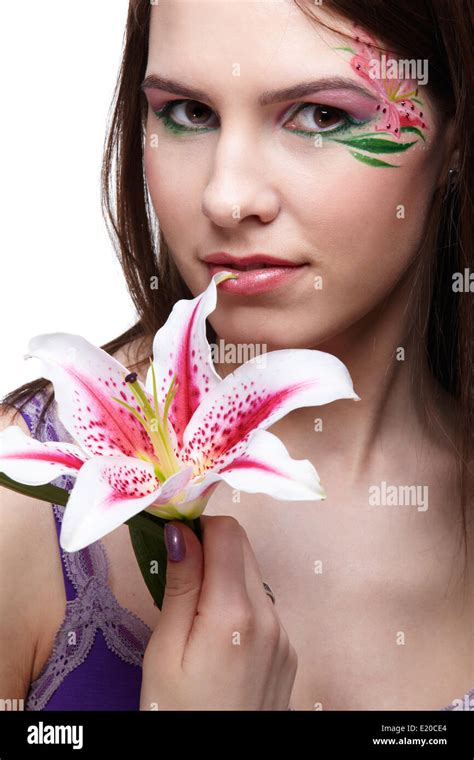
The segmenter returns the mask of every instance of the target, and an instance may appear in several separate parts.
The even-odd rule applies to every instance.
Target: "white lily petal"
[[[152,464],[129,457],[94,457],[85,463],[79,472],[64,512],[60,539],[61,547],[70,552],[79,550],[99,539],[119,526],[131,517],[153,504],[165,504],[184,488],[191,475],[191,469],[187,468],[173,475],[161,486],[155,475]]]
[[[290,457],[289,453],[284,445],[278,437],[268,431],[256,429],[249,438],[249,445],[244,453],[221,469],[218,474],[230,487],[250,493],[264,493],[278,500],[317,500],[324,499],[326,495],[320,483],[319,475],[313,465],[307,460],[296,460]]]
[[[18,482],[29,485],[41,485],[49,483],[62,475],[68,475],[77,476],[78,472],[87,460],[88,456],[80,447],[70,443],[52,442],[42,442],[29,436],[18,426],[12,425],[0,432],[0,471]]]
[[[209,473],[197,482],[190,481],[187,485],[183,496],[175,507],[179,516],[189,519],[198,517],[204,510],[212,494],[219,484],[222,479],[218,473]]]
[[[291,458],[286,448],[279,438],[268,431],[256,429],[250,433],[246,442],[240,446],[240,453],[235,459],[226,463],[222,468],[218,466],[188,484],[185,496],[179,507],[180,513],[186,517],[195,517],[203,511],[210,497],[220,481],[224,481],[233,488],[251,493],[265,493],[279,500],[320,500],[327,497],[321,485],[318,473],[312,464],[307,460],[296,460]]]
[[[154,450],[148,435],[138,420],[120,404],[113,400],[113,396],[120,398],[139,412],[140,408],[128,385],[122,378],[129,371],[106,352],[96,347],[80,336],[63,333],[52,333],[33,337],[29,343],[29,356],[38,358],[41,362],[41,374],[53,383],[59,418],[68,432],[89,455],[108,456],[120,455],[135,456],[138,450],[153,456]]]
[[[223,273],[219,272],[211,280],[206,290],[194,299],[182,299],[175,304],[164,326],[159,329],[155,336],[153,344],[153,362],[156,376],[158,400],[162,408],[173,375],[176,373],[178,380],[178,388],[170,408],[169,418],[176,433],[178,444],[181,448],[183,433],[196,408],[206,395],[221,382],[212,362],[211,349],[206,336],[206,318],[216,308],[217,298],[217,284],[222,278]],[[147,373],[146,385],[148,392],[153,393],[151,367]]]
[[[248,437],[253,429],[265,429],[294,409],[326,404],[340,398],[360,399],[353,389],[352,381],[346,366],[333,355],[321,351],[306,349],[283,349],[266,353],[266,367],[261,366],[259,356],[249,360],[223,379],[217,387],[205,398],[192,417],[184,433],[184,448],[181,455],[183,461],[190,462],[203,471],[207,469],[220,469],[238,456],[245,450]]]

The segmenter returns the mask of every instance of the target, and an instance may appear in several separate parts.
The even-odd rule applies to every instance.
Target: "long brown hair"
[[[472,348],[474,335],[470,292],[454,293],[452,286],[452,274],[474,267],[472,252],[472,207],[469,181],[472,176],[472,115],[469,111],[472,89],[472,4],[456,0],[440,3],[436,0],[399,0],[394,4],[388,0],[325,0],[324,9],[353,21],[386,44],[388,49],[413,58],[429,59],[430,79],[427,87],[439,111],[454,118],[459,161],[455,183],[448,180],[434,192],[426,236],[431,248],[427,270],[425,261],[422,277],[430,283],[429,314],[419,313],[419,334],[423,336],[431,369],[435,377],[453,397],[459,410],[458,423],[457,460],[460,471],[462,517],[465,536],[467,532],[468,461],[472,450],[472,433],[474,417]],[[177,271],[165,240],[154,232],[155,223],[147,189],[143,163],[144,132],[147,104],[140,87],[146,71],[151,3],[147,0],[130,0],[122,59],[114,94],[102,165],[102,212],[137,312],[137,321],[130,329],[102,346],[110,355],[139,338],[140,348],[136,355],[145,357],[128,367],[133,370],[148,361],[153,336],[165,322],[175,301],[193,296]],[[46,391],[46,398],[39,425],[55,395],[47,379],[39,378],[12,391],[4,397],[3,403],[20,409],[37,392]],[[318,7],[304,0],[293,0],[307,16],[315,19]],[[214,330],[208,324],[208,340],[215,340]],[[150,286],[153,277],[158,277],[159,289]]]

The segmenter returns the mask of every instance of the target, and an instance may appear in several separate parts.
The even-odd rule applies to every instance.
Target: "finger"
[[[196,614],[201,588],[203,573],[203,555],[201,543],[191,528],[180,521],[173,520],[165,529],[165,535],[168,553],[165,589],[161,613],[158,624],[160,639],[164,642],[170,642],[175,657],[182,657]],[[177,558],[182,555],[182,559]]]
[[[202,516],[201,520],[203,541],[204,565],[204,574],[199,603],[199,612],[213,612],[217,610],[236,605],[248,605],[248,598],[245,575],[241,527],[236,519],[226,516]]]

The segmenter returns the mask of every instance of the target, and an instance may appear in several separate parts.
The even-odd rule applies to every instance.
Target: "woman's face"
[[[206,289],[214,270],[204,259],[215,252],[226,252],[238,259],[263,253],[301,266],[261,285],[267,274],[248,275],[240,290],[230,283],[219,286],[218,308],[209,318],[218,336],[229,343],[250,342],[267,345],[268,350],[286,347],[316,347],[336,338],[350,340],[351,329],[400,287],[396,286],[412,261],[422,240],[430,199],[445,160],[448,129],[437,123],[425,86],[396,81],[377,70],[369,38],[347,21],[337,20],[310,3],[323,21],[353,36],[352,41],[311,22],[291,0],[279,2],[242,2],[162,0],[151,9],[150,47],[146,75],[178,81],[191,92],[157,81],[143,88],[149,103],[144,167],[152,200],[163,233],[180,273],[194,296]],[[314,82],[304,93],[271,93]],[[165,118],[156,115],[168,101],[176,102]]]

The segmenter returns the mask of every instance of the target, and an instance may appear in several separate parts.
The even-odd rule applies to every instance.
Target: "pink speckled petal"
[[[363,54],[359,53],[351,58],[350,64],[355,73],[367,82],[374,88],[374,80],[371,76],[371,58]]]
[[[140,412],[139,406],[121,374],[128,374],[128,370],[103,350],[93,345],[80,336],[62,333],[54,333],[36,336],[29,341],[28,355],[41,360],[41,374],[53,383],[58,409],[58,416],[65,427],[83,449],[91,455],[108,456],[120,455],[135,456],[139,450],[149,455],[155,453],[152,444],[144,428],[130,412],[113,400],[112,395],[120,398]]]
[[[42,485],[50,482],[62,475],[76,475],[88,457],[78,446],[69,443],[43,442],[30,438],[19,426],[13,425],[0,432],[0,471],[18,482],[29,485]]]
[[[286,448],[279,438],[268,431],[257,429],[251,434],[248,447],[245,452],[222,468],[219,472],[219,476],[232,488],[252,493],[265,493],[278,500],[317,500],[325,498],[325,493],[320,484],[319,476],[313,465],[307,460],[296,460],[291,458]]]
[[[180,505],[180,513],[186,516],[196,516],[195,501],[202,500],[202,510],[220,481],[224,481],[232,488],[251,493],[264,493],[278,500],[319,500],[325,498],[325,493],[320,483],[319,475],[313,465],[307,460],[296,460],[291,458],[286,448],[276,435],[261,429],[256,429],[251,432],[241,454],[236,458],[228,461],[226,465],[206,472],[203,477],[188,484],[183,502]],[[192,504],[194,508],[187,507]]]
[[[181,455],[183,461],[193,463],[196,474],[209,469],[219,470],[246,450],[250,432],[256,428],[266,429],[295,408],[320,405],[342,398],[359,399],[353,388],[352,381],[345,365],[333,355],[320,351],[305,349],[283,349],[266,353],[266,366],[262,367],[258,362],[260,357],[253,358],[228,375],[198,408],[188,424],[184,436],[184,448]]]
[[[396,104],[386,101],[382,103],[380,110],[377,112],[379,115],[379,119],[375,125],[375,130],[391,134],[396,138],[400,138],[400,118],[398,106]]]
[[[64,513],[60,541],[62,547],[68,551],[76,551],[99,539],[119,526],[131,517],[153,504],[165,504],[184,489],[191,475],[191,468],[186,468],[172,476],[161,486],[155,475],[151,464],[131,457],[94,457],[85,463],[79,472]]]
[[[177,375],[178,389],[171,405],[169,417],[177,437],[178,446],[181,447],[183,434],[187,424],[198,405],[221,381],[213,365],[210,346],[206,336],[206,318],[216,308],[217,298],[217,283],[222,275],[221,271],[213,277],[205,291],[194,299],[182,299],[175,304],[164,326],[156,333],[153,344],[153,359],[157,384],[158,401],[162,408],[173,374]],[[150,367],[147,376],[146,385],[148,392],[152,393],[152,376]]]

